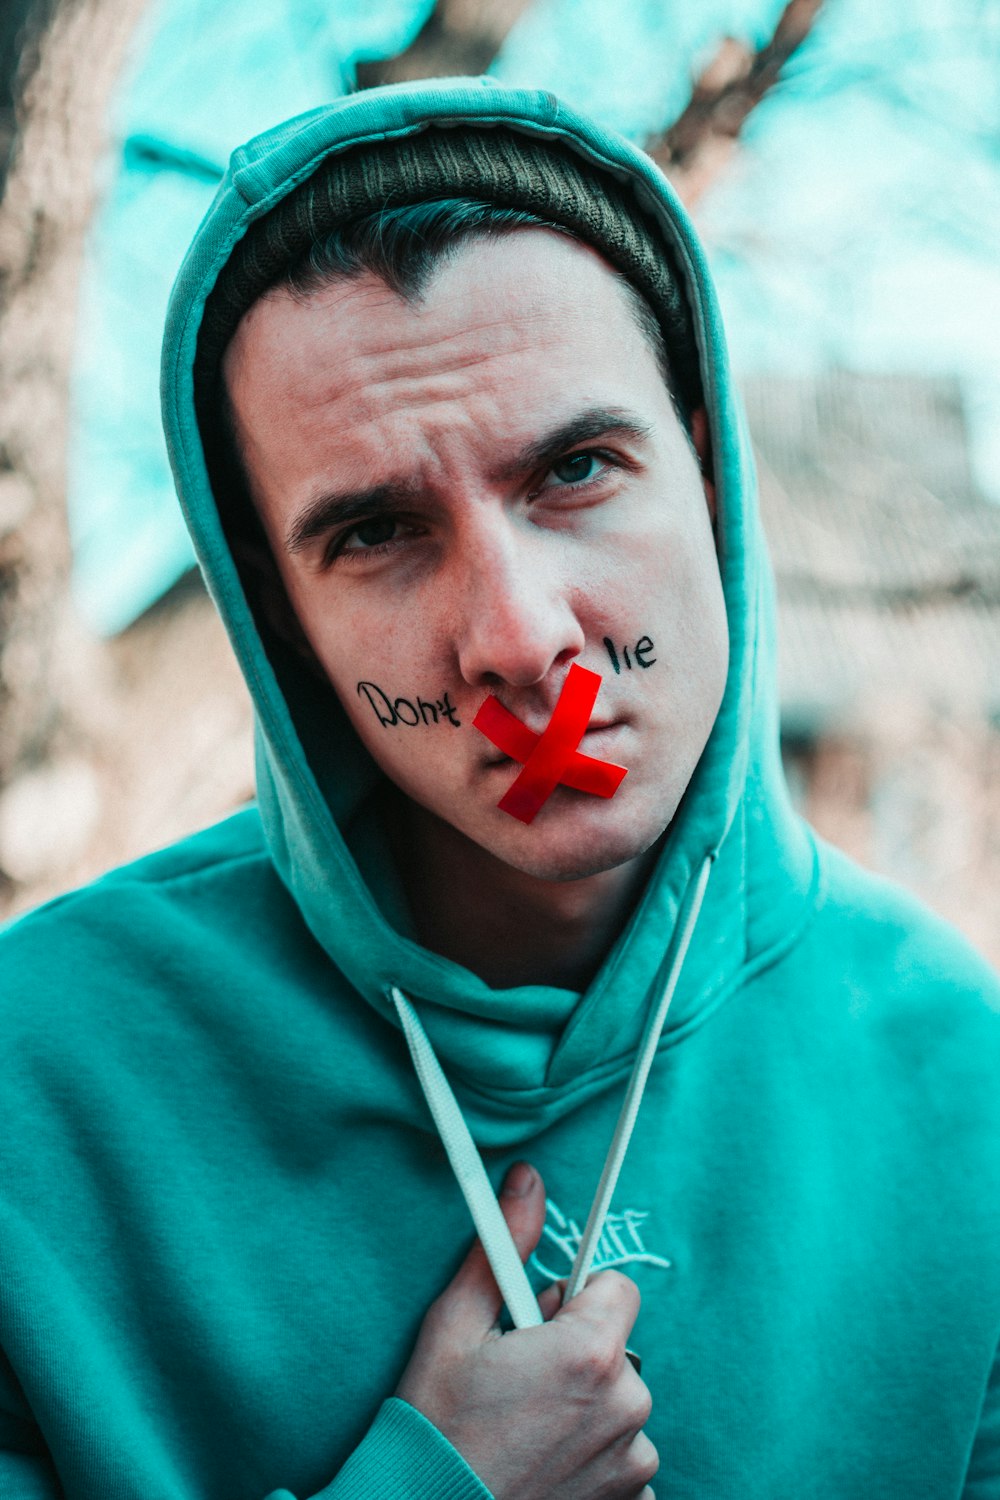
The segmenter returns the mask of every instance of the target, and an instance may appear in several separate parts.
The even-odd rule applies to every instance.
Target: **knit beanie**
[[[527,211],[571,231],[597,249],[644,294],[661,324],[677,398],[688,411],[701,403],[697,353],[689,309],[664,236],[639,205],[632,190],[558,142],[498,127],[481,129],[465,126],[429,127],[406,138],[359,146],[326,157],[313,173],[252,226],[234,250],[208,300],[201,327],[195,371],[196,392],[203,430],[217,422],[219,373],[223,353],[245,311],[307,252],[311,244],[345,223],[379,209],[459,196]]]

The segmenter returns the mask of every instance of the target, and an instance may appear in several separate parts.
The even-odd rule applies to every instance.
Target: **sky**
[[[952,375],[961,383],[976,478],[985,496],[1000,503],[1000,377],[995,350],[1000,331],[1000,0],[825,0],[813,33],[745,127],[741,149],[695,211],[719,288],[736,374],[811,374],[833,366],[869,371]],[[160,437],[157,387],[160,333],[171,282],[230,151],[260,129],[346,92],[356,60],[392,55],[407,45],[431,10],[428,0],[301,0],[152,0],[112,107],[109,155],[102,165],[100,209],[91,236],[82,290],[73,394],[69,500],[76,597],[86,620],[102,635],[123,630],[193,563]],[[506,83],[547,88],[638,142],[672,122],[689,97],[691,81],[727,33],[758,47],[770,37],[783,5],[763,0],[533,0],[509,34],[489,71]]]

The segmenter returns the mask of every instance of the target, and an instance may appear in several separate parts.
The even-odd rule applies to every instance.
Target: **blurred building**
[[[908,884],[1000,962],[1000,508],[979,495],[972,480],[959,387],[955,379],[829,373],[817,378],[757,378],[743,384],[758,459],[762,513],[775,568],[779,605],[779,681],[786,769],[798,803],[820,831],[868,865]]]

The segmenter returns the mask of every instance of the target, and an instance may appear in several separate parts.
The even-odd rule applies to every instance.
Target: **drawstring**
[[[636,1121],[649,1074],[704,897],[712,862],[711,855],[704,862],[686,904],[660,971],[664,976],[657,1002],[650,1007],[643,1036],[631,1074],[612,1140],[567,1287],[566,1301],[576,1295],[584,1286],[589,1274]]]
[[[455,1175],[461,1189],[514,1325],[520,1329],[544,1322],[537,1301],[480,1156],[461,1111],[412,1003],[394,985],[389,992],[397,1009],[415,1069]]]
[[[468,1126],[411,1001],[394,985],[388,991],[396,1008],[420,1084],[514,1326],[521,1329],[543,1322],[536,1298]],[[663,983],[653,983],[653,999],[619,1116],[566,1290],[566,1301],[577,1294],[587,1282],[637,1117],[648,1077],[704,897],[714,855],[709,855],[685,895],[682,913],[660,972]]]

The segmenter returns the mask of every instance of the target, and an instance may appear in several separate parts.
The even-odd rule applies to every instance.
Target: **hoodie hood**
[[[289,121],[237,150],[180,271],[168,311],[162,375],[164,424],[178,491],[202,568],[253,696],[257,729],[258,794],[265,835],[276,867],[315,938],[364,1001],[398,1026],[389,991],[395,984],[412,997],[479,1141],[485,1145],[513,1145],[624,1077],[640,1038],[649,990],[674,936],[686,892],[709,856],[714,870],[660,1047],[675,1046],[738,989],[742,977],[776,959],[792,943],[807,914],[816,877],[812,844],[789,806],[779,759],[771,580],[757,518],[754,473],[743,417],[730,377],[719,311],[702,249],[670,185],[649,157],[624,139],[572,111],[549,93],[510,89],[480,78],[437,80],[371,90]],[[412,936],[376,811],[381,776],[337,703],[253,615],[216,507],[195,407],[195,361],[204,304],[234,247],[252,224],[331,155],[364,144],[406,136],[436,125],[495,126],[557,140],[628,187],[662,231],[665,252],[680,269],[694,324],[712,444],[718,511],[718,555],[729,626],[730,665],[720,712],[641,901],[586,993],[545,986],[492,989],[468,970],[423,948]]]

